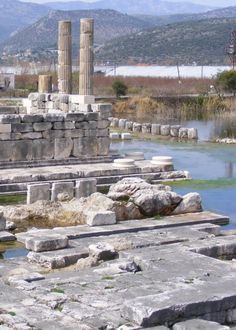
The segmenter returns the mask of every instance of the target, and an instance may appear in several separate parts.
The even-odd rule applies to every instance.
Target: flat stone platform
[[[150,231],[156,229],[166,229],[174,227],[176,228],[188,225],[188,226],[197,225],[211,224],[218,225],[226,225],[229,223],[229,219],[227,216],[221,215],[206,211],[202,212],[196,213],[190,213],[181,215],[167,216],[161,219],[154,219],[154,218],[142,220],[137,220],[123,221],[113,225],[109,225],[101,226],[91,227],[87,225],[83,225],[67,227],[59,227],[52,229],[31,230],[27,232],[20,233],[16,235],[18,240],[23,243],[25,242],[25,238],[34,235],[38,237],[46,235],[50,235],[50,233],[57,234],[61,234],[65,235],[70,239],[75,239],[88,237],[105,236],[109,236],[115,234],[128,233],[146,231]]]
[[[98,229],[97,235],[93,235],[70,240],[70,247],[56,252],[61,254],[61,258],[55,255],[55,251],[38,253],[30,252],[28,258],[18,258],[0,261],[0,321],[2,325],[14,329],[50,329],[69,330],[73,329],[90,330],[108,329],[113,330],[136,330],[148,328],[157,330],[180,329],[171,327],[182,321],[198,318],[231,325],[236,324],[236,264],[233,260],[236,254],[236,236],[220,236],[218,225],[206,224],[128,232],[106,236]],[[91,254],[91,245],[109,244],[119,253],[116,259],[91,265],[87,262]],[[54,257],[56,262],[63,262],[68,267],[68,251],[77,253],[73,260],[79,264],[59,270],[50,271],[42,267]],[[219,326],[213,329],[230,329],[228,327]],[[195,326],[191,330],[200,329]],[[133,221],[133,225],[139,221]]]
[[[63,181],[70,181],[77,180],[81,178],[96,178],[98,186],[104,186],[109,185],[118,181],[125,177],[131,177],[133,176],[142,178],[151,182],[189,178],[188,172],[184,171],[175,171],[172,165],[159,166],[151,164],[148,160],[135,162],[136,167],[126,168],[117,168],[112,165],[112,163],[78,164],[71,165],[51,166],[27,168],[5,169],[0,170],[0,193],[25,192],[28,184],[33,183]]]

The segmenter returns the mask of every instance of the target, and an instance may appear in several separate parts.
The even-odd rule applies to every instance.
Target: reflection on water
[[[234,166],[232,161],[228,161],[230,162],[226,162],[226,177],[229,178],[233,178],[234,174]]]
[[[225,228],[236,228],[236,205],[235,201],[236,191],[236,146],[232,145],[216,144],[201,142],[195,144],[188,141],[188,143],[179,143],[164,141],[150,141],[135,140],[119,143],[114,143],[111,147],[122,153],[137,151],[144,151],[146,159],[151,159],[153,156],[160,155],[172,156],[174,160],[175,168],[181,170],[188,170],[193,179],[214,180],[219,180],[219,186],[209,184],[209,187],[205,186],[204,190],[189,186],[186,189],[185,187],[174,189],[182,194],[192,191],[199,191],[202,197],[205,209],[206,209],[227,215],[231,218],[231,224]],[[232,185],[229,185],[228,182],[224,184],[224,179],[232,179]]]

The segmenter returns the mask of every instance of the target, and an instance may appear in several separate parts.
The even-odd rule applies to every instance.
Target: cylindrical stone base
[[[52,91],[52,76],[50,75],[39,75],[38,80],[38,92],[41,93],[51,93]]]

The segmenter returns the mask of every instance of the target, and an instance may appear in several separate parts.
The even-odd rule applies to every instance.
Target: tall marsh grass
[[[222,98],[217,96],[206,97],[200,96],[187,98],[165,98],[158,100],[148,97],[134,97],[124,101],[118,101],[114,104],[113,111],[113,115],[119,117],[125,116],[131,119],[142,121],[151,121],[156,120],[161,123],[172,122],[178,122],[188,120],[207,120],[215,116],[226,112],[227,108]]]

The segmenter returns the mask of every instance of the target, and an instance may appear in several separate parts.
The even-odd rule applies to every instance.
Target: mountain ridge
[[[226,47],[232,30],[236,25],[236,17],[234,18],[214,18],[196,21],[192,21],[176,23],[160,27],[156,27],[127,36],[114,39],[107,43],[99,49],[96,55],[97,60],[106,62],[112,59],[119,64],[133,64],[140,63],[170,65],[183,64],[214,65],[227,64]],[[114,54],[116,54],[116,58],[114,60]]]
[[[101,10],[87,11],[51,11],[48,15],[41,18],[32,25],[17,33],[7,41],[1,44],[1,48],[4,52],[11,53],[28,49],[32,50],[32,51],[48,49],[57,49],[58,21],[61,20],[71,20],[72,24],[73,40],[74,52],[77,52],[79,47],[79,39],[80,19],[84,17],[90,17],[95,19],[95,44],[100,45],[112,38],[122,35],[137,32],[150,26],[149,24],[131,16],[120,13],[113,10]]]
[[[205,6],[187,2],[182,2],[180,1],[175,3],[161,0],[148,0],[148,2],[143,0],[102,0],[95,2],[74,1],[64,2],[49,2],[45,4],[49,7],[55,10],[83,10],[106,9],[111,9],[125,13],[130,15],[140,13],[149,14],[164,15],[168,14],[189,13],[197,13],[206,11],[214,8],[214,6]]]

